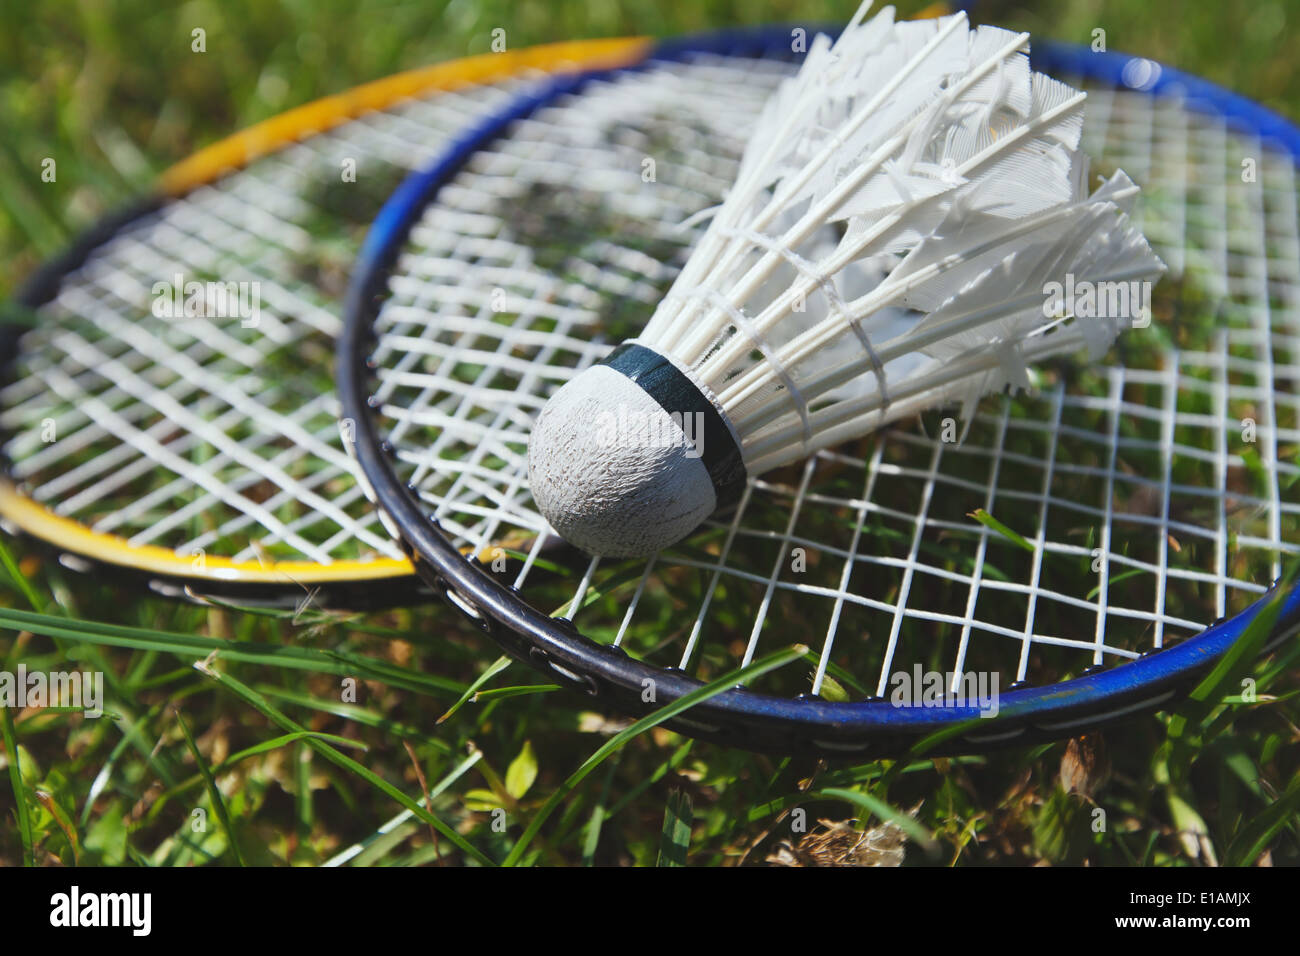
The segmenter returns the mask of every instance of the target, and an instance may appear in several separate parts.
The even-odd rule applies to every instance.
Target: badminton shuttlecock
[[[1095,359],[1135,320],[1149,321],[1149,287],[1164,267],[1127,216],[1138,188],[1120,171],[1089,194],[1087,158],[1079,150],[1085,94],[1029,69],[1028,35],[968,25],[964,15],[896,24],[891,7],[864,23],[865,5],[835,43],[818,35],[799,73],[778,89],[760,116],[731,188],[683,270],[641,334],[566,383],[548,400],[529,438],[531,492],[542,514],[565,539],[591,553],[609,556],[646,556],[685,537],[712,513],[736,503],[749,477],[932,407],[961,401],[965,421],[982,394],[1030,387],[1029,363],[1086,348]]]

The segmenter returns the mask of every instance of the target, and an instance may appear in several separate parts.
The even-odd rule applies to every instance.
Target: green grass
[[[0,863],[312,865],[363,842],[351,865],[553,864],[724,865],[761,862],[785,840],[809,863],[830,859],[795,826],[858,819],[860,828],[901,827],[909,863],[1153,865],[1300,863],[1300,702],[1293,693],[1300,655],[1294,644],[1272,661],[1226,660],[1178,714],[1137,717],[1118,732],[991,755],[935,760],[921,754],[851,767],[769,758],[689,740],[657,726],[665,714],[633,724],[600,716],[519,665],[499,666],[480,634],[440,605],[358,616],[311,613],[299,617],[174,604],[77,576],[32,549],[4,547],[0,580],[0,669],[102,670],[111,714],[96,720],[58,711],[1,711]],[[505,27],[512,46],[579,36],[680,32],[741,23],[799,19],[843,20],[853,3],[550,3],[424,3],[196,2],[174,5],[118,0],[104,4],[51,3],[0,7],[0,95],[6,131],[0,150],[0,294],[107,209],[146,189],[158,171],[229,132],[306,100],[411,66],[486,50],[492,28]],[[1300,113],[1300,66],[1282,47],[1297,25],[1281,4],[1232,5],[1074,1],[1030,12],[1013,3],[984,3],[983,18],[1082,43],[1104,26],[1110,48],[1142,52],[1210,77],[1293,115]],[[803,679],[810,665],[793,649],[758,660],[753,668]],[[996,555],[1009,563],[1019,553],[1015,515],[1001,514]],[[703,697],[735,682],[720,657]],[[207,54],[190,53],[190,30],[207,29]],[[57,182],[40,182],[45,157],[57,161]],[[382,836],[379,827],[401,812],[405,821]],[[1092,829],[1097,808],[1105,810],[1105,830]]]

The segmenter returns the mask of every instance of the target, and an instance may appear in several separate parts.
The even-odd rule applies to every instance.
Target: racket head
[[[425,599],[429,595],[366,501],[340,433],[332,379],[333,340],[341,330],[336,303],[365,228],[397,181],[426,162],[466,123],[502,107],[529,76],[636,59],[645,43],[631,39],[557,44],[457,60],[396,75],[291,110],[201,150],[164,173],[153,195],[105,218],[29,278],[10,307],[26,321],[0,325],[0,430],[3,434],[0,523],[49,548],[63,565],[176,596],[216,597],[251,604],[294,606],[308,599],[320,606],[357,609]],[[228,293],[244,308],[185,315],[193,282]]]
[[[1202,81],[1138,57],[1036,43],[1037,68],[1094,84],[1090,110],[1094,150],[1149,188],[1146,231],[1176,275],[1155,305],[1170,339],[1119,343],[1118,362],[1089,369],[1055,365],[1038,398],[986,400],[964,445],[948,446],[933,433],[899,428],[775,476],[756,478],[735,516],[716,519],[694,538],[643,566],[560,552],[526,501],[526,423],[554,388],[608,351],[627,332],[607,319],[644,298],[601,285],[603,275],[649,248],[679,266],[683,250],[659,245],[658,216],[696,211],[664,199],[641,233],[618,197],[643,196],[617,148],[613,160],[568,175],[617,185],[565,192],[555,157],[591,144],[591,131],[556,117],[568,112],[660,143],[648,104],[674,104],[689,141],[701,124],[734,159],[743,140],[710,126],[708,107],[740,114],[735,91],[756,97],[794,67],[788,28],[683,40],[658,49],[640,68],[593,72],[551,82],[465,133],[433,167],[408,179],[386,205],[366,239],[349,294],[338,376],[345,415],[355,422],[355,453],[378,502],[422,576],[515,657],[618,711],[639,715],[685,695],[756,652],[807,638],[802,612],[826,630],[808,693],[784,695],[744,687],[722,692],[669,723],[688,734],[760,751],[854,757],[902,751],[939,734],[929,753],[958,752],[1057,738],[1169,704],[1199,679],[1272,600],[1281,601],[1270,643],[1294,634],[1300,620],[1300,590],[1269,587],[1295,548],[1300,506],[1281,489],[1300,469],[1278,455],[1300,441],[1294,381],[1295,317],[1232,290],[1241,273],[1270,260],[1271,234],[1250,248],[1252,262],[1226,254],[1228,223],[1256,210],[1283,239],[1294,234],[1296,132],[1288,122]],[[962,654],[993,637],[1014,653],[991,721],[975,706],[901,705],[887,696],[905,648],[929,638]],[[544,263],[546,230],[527,225],[538,182],[546,210],[616,208],[594,222],[597,244],[631,232],[637,240],[597,254],[588,245]],[[881,668],[846,700],[827,700],[836,677],[834,638],[852,612],[880,625]],[[804,530],[802,508],[863,524],[874,534],[904,534],[901,552],[841,528],[833,541]],[[845,570],[819,586],[790,579],[791,549],[816,546]],[[965,518],[971,508],[1026,510],[1028,557],[1011,537]],[[1253,458],[1219,440],[1253,402],[1267,440]],[[523,223],[509,236],[463,226],[494,197]],[[500,284],[520,299],[495,320],[486,305],[490,274],[522,261],[521,273]],[[1232,185],[1238,146],[1255,151],[1263,179],[1258,195]],[[953,535],[977,561],[972,570],[954,569],[932,554]],[[568,599],[547,606],[549,564],[568,570]],[[1059,652],[1073,655],[1057,680],[1030,665]],[[708,629],[730,652],[699,668]],[[983,483],[948,463],[964,456],[987,465]],[[1021,616],[1019,622],[980,607],[990,593]],[[726,620],[738,596],[758,609],[752,620]],[[1282,242],[1279,276],[1294,275],[1296,246]],[[660,638],[688,646],[679,664],[663,660]],[[1154,477],[1123,472],[1126,456],[1155,471]],[[681,608],[649,597],[683,587]],[[1205,160],[1207,182],[1188,181],[1188,167]],[[1006,581],[992,575],[993,554],[1014,571]],[[658,166],[690,165],[689,145]],[[1264,492],[1241,487],[1245,471],[1262,477]],[[837,483],[849,469],[859,483],[856,492]],[[1214,492],[1216,479],[1239,486],[1231,494]],[[531,149],[541,155],[526,187]],[[1208,461],[1197,443],[1224,450]],[[667,185],[689,192],[689,175]],[[479,244],[457,259],[456,243]],[[1053,571],[1043,557],[1072,565]],[[1072,628],[1064,637],[1041,623]]]

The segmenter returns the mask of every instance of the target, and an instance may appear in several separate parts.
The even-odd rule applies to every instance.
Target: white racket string
[[[332,389],[333,339],[341,329],[338,300],[368,221],[403,175],[428,165],[460,130],[508,102],[532,77],[412,99],[313,135],[193,191],[126,225],[64,278],[54,299],[38,309],[33,329],[21,336],[12,381],[0,391],[0,417],[11,474],[27,497],[92,530],[122,536],[131,547],[162,546],[182,555],[220,554],[235,561],[294,560],[327,564],[343,558],[402,557],[361,490],[339,433],[339,404]],[[157,314],[159,298],[184,305],[188,282],[219,283],[234,295],[220,315]]]

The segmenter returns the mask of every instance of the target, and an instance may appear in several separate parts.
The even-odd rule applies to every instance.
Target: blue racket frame
[[[702,54],[799,60],[790,50],[792,25],[736,30],[659,42],[641,64],[559,76],[463,134],[432,167],[409,176],[384,205],[362,246],[346,302],[346,325],[339,352],[338,381],[345,415],[357,423],[355,452],[380,506],[400,529],[402,545],[427,583],[492,637],[511,657],[533,665],[561,684],[583,690],[611,709],[634,714],[647,713],[704,686],[682,672],[652,667],[582,635],[571,621],[549,617],[459,551],[395,473],[390,449],[376,433],[371,395],[373,326],[391,264],[423,210],[473,153],[505,133],[513,122],[597,79]],[[927,754],[960,753],[1065,737],[1168,704],[1193,689],[1273,600],[1281,603],[1265,651],[1300,631],[1300,583],[1288,588],[1279,583],[1243,612],[1213,624],[1201,634],[1134,660],[1058,683],[1001,692],[997,717],[983,718],[976,707],[897,705],[879,698],[837,704],[813,697],[779,698],[738,687],[716,695],[669,721],[668,726],[694,736],[762,752],[856,758],[904,752],[923,742]],[[1160,97],[1182,97],[1192,108],[1222,117],[1231,127],[1271,142],[1300,164],[1300,128],[1267,108],[1193,75],[1141,57],[1037,40],[1030,55],[1035,69],[1093,79]],[[657,703],[649,706],[641,699],[645,679],[654,681]],[[806,32],[836,34],[838,29],[804,25]],[[1139,78],[1144,85],[1134,86],[1125,78]]]

